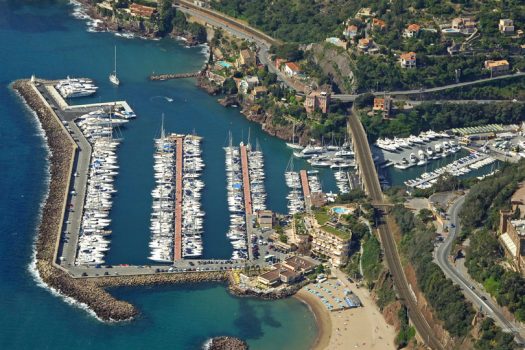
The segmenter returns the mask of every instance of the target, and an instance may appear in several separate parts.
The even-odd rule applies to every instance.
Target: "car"
[[[482,300],[486,301],[487,300],[486,296],[482,295],[481,298]]]
[[[451,228],[455,228],[457,226],[453,223],[451,223],[450,226]]]

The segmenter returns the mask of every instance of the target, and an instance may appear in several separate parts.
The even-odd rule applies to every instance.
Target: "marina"
[[[293,162],[293,158],[291,158],[287,169],[285,173],[285,179],[287,187],[290,189],[287,196],[288,204],[288,210],[291,215],[297,214],[305,211],[305,204],[304,191],[299,172],[294,171]]]
[[[118,175],[118,168],[116,150],[120,141],[113,138],[114,129],[128,122],[128,119],[115,117],[112,111],[108,112],[100,109],[79,117],[76,122],[86,138],[92,146],[91,162],[88,176],[83,215],[78,241],[78,251],[76,259],[76,265],[103,264],[105,252],[109,249],[109,241],[107,236],[111,235],[111,230],[108,229],[111,223],[110,214],[112,203],[112,198],[116,191],[113,184],[114,177]]]
[[[471,170],[478,169],[487,165],[494,163],[495,159],[485,154],[474,152],[467,156],[461,158],[443,167],[437,169],[431,172],[426,172],[416,179],[404,181],[406,186],[422,189],[430,188],[434,184],[435,184],[440,176],[447,174],[457,177],[468,174]]]

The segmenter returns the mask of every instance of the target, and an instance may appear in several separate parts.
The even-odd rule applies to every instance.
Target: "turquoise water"
[[[304,305],[293,299],[272,302],[235,298],[229,295],[223,285],[179,286],[155,288],[129,288],[115,290],[118,297],[136,304],[142,312],[135,322],[116,325],[102,324],[80,309],[70,306],[37,285],[28,270],[40,203],[46,191],[46,149],[34,118],[7,87],[13,79],[30,77],[31,73],[44,78],[59,78],[67,76],[85,76],[95,79],[100,89],[94,98],[80,99],[74,103],[88,103],[118,99],[127,100],[139,117],[122,130],[123,143],[118,155],[121,171],[116,184],[118,194],[114,201],[112,246],[107,260],[111,263],[147,263],[148,222],[151,203],[150,192],[153,186],[152,140],[158,133],[163,112],[167,131],[184,133],[195,132],[204,137],[203,152],[206,168],[203,175],[206,186],[203,196],[203,207],[207,214],[205,222],[205,253],[207,257],[228,257],[232,250],[224,235],[228,225],[227,217],[223,146],[231,129],[235,143],[250,136],[252,141],[258,140],[266,156],[268,207],[278,211],[286,211],[284,172],[291,153],[281,141],[261,132],[260,127],[247,121],[236,109],[226,109],[217,104],[215,99],[196,88],[193,79],[153,83],[146,79],[152,73],[196,71],[205,60],[200,48],[187,49],[172,40],[150,41],[120,38],[108,33],[87,33],[85,23],[70,17],[71,8],[66,2],[38,1],[40,6],[23,6],[24,1],[0,1],[0,84],[0,232],[3,236],[0,242],[0,349],[32,349],[36,348],[65,349],[145,349],[196,349],[209,337],[226,334],[245,338],[253,349],[306,349],[313,341],[317,333],[314,318]],[[118,46],[119,74],[122,86],[114,89],[106,78],[112,67],[113,45]],[[321,173],[324,188],[335,189],[334,182],[327,170]],[[173,98],[171,104],[164,97]]]

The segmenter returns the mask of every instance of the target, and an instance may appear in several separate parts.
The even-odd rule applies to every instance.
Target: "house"
[[[305,99],[304,106],[306,110],[307,114],[310,114],[317,110],[319,110],[324,114],[328,113],[328,109],[331,98],[331,94],[326,92],[322,92],[314,91],[309,94]]]
[[[371,8],[367,7],[366,8],[362,8],[356,13],[355,18],[360,19],[362,19],[374,16],[375,14],[376,13],[372,12]]]
[[[496,74],[503,73],[509,71],[510,67],[509,62],[506,60],[496,60],[498,61],[490,60],[486,60],[484,63],[484,67],[491,72],[491,75]]]
[[[257,213],[257,222],[261,228],[267,228],[271,229],[273,228],[273,224],[275,220],[275,214],[270,210],[259,210]]]
[[[382,97],[384,98],[378,97],[374,98],[373,107],[373,111],[378,111],[383,113],[383,118],[388,118],[391,109],[391,105],[392,99],[388,96]]]
[[[355,25],[348,25],[344,31],[343,30],[343,35],[348,38],[354,38],[358,33],[358,27]]]
[[[291,76],[295,76],[302,72],[298,64],[294,62],[286,62],[284,66],[284,70],[285,74],[286,74],[291,77]]]
[[[259,80],[257,76],[247,76],[247,77],[240,79],[242,78],[234,78],[235,81],[237,86],[238,91],[244,94],[247,94],[249,90],[258,85],[259,85]]]
[[[461,18],[455,18],[452,20],[451,27],[453,29],[455,29],[464,34],[472,34],[476,29],[476,23],[472,18],[468,17],[463,18],[459,17]]]
[[[130,14],[135,17],[146,18],[151,18],[151,17],[155,12],[156,14],[156,8],[148,6],[142,5],[135,3],[133,3],[129,6]]]
[[[498,27],[500,32],[503,34],[513,34],[515,29],[514,27],[513,20],[509,19],[501,19],[500,18]]]
[[[237,59],[236,62],[237,67],[252,67],[256,66],[256,58],[255,53],[247,49],[243,49],[242,51],[241,49]]]
[[[409,52],[400,55],[400,59],[401,67],[404,68],[415,68],[416,66],[416,53],[414,52]]]
[[[253,88],[251,94],[252,99],[255,100],[264,96],[267,94],[267,88],[263,86],[257,86]]]
[[[382,30],[386,28],[386,24],[385,21],[382,20],[377,18],[373,18],[372,23],[372,27],[373,29],[377,29]]]
[[[414,23],[409,25],[408,25],[403,34],[403,37],[407,38],[411,38],[417,36],[421,28],[420,25]]]
[[[358,41],[358,49],[360,49],[362,51],[367,51],[371,48],[373,44],[373,39],[363,38]]]

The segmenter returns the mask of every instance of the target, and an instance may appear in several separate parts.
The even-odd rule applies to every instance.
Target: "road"
[[[244,39],[254,43],[257,47],[257,55],[260,63],[267,66],[269,71],[276,74],[279,81],[284,82],[290,88],[302,92],[302,88],[292,79],[275,67],[270,58],[269,50],[272,44],[280,44],[279,40],[273,38],[242,22],[213,10],[205,9],[184,1],[175,1],[175,4],[179,10],[213,26],[213,27],[220,28],[236,37]]]
[[[391,221],[387,219],[386,223],[379,223],[378,230],[384,252],[384,256],[393,279],[399,297],[401,301],[408,309],[409,317],[421,338],[427,345],[433,349],[443,349],[441,343],[417,306],[417,302],[414,298],[402,267],[396,245],[389,222]],[[358,117],[352,112],[349,117],[348,124],[348,128],[352,136],[352,140],[361,178],[367,193],[373,202],[380,205],[384,203],[383,199],[383,195],[378,178],[365,131]],[[388,214],[384,213],[384,218],[388,218]]]
[[[525,339],[518,333],[513,332],[521,327],[505,317],[500,307],[492,301],[491,296],[482,289],[482,287],[474,288],[475,282],[471,281],[470,276],[464,274],[465,272],[452,265],[449,259],[452,246],[456,235],[460,230],[459,212],[464,204],[465,196],[459,197],[448,210],[448,214],[450,218],[449,223],[449,234],[443,243],[437,248],[436,257],[437,263],[443,271],[455,284],[459,285],[467,299],[471,301],[475,306],[485,314],[490,317],[506,332],[511,332],[515,333],[515,340],[520,344],[525,344]],[[456,227],[451,227],[452,223]]]
[[[386,94],[391,95],[405,95],[422,94],[442,91],[445,90],[460,87],[473,85],[491,81],[513,78],[523,76],[525,76],[525,72],[517,72],[517,73],[489,78],[485,78],[467,82],[456,83],[433,88],[423,89],[405,90],[397,91],[393,91],[371,92],[375,96],[382,96]],[[355,100],[360,95],[344,94],[336,94],[331,97],[344,102],[351,102]]]

